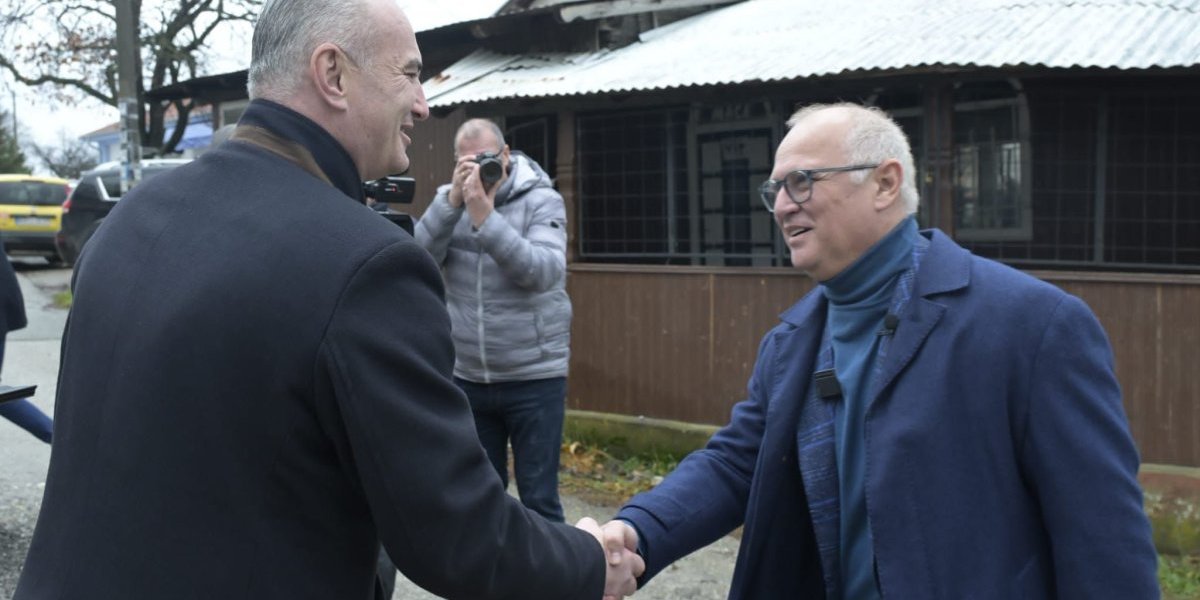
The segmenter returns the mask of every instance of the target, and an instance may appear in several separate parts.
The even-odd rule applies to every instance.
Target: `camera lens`
[[[479,162],[480,168],[480,177],[485,186],[489,186],[500,180],[503,175],[503,167],[499,159],[489,157],[484,159]]]

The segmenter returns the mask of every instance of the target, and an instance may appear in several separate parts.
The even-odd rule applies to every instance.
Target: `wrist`
[[[488,206],[483,206],[470,211],[471,215],[471,220],[473,228],[476,230],[480,229],[488,217],[492,212],[492,207]]]

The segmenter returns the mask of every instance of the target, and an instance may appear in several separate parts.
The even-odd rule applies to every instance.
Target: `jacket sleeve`
[[[480,446],[467,400],[452,380],[453,350],[440,273],[424,251],[404,238],[367,260],[345,287],[328,327],[318,360],[318,375],[326,374],[349,441],[351,476],[360,482],[383,543],[398,568],[415,583],[443,597],[461,598],[599,599],[603,592],[606,566],[602,548],[590,534],[561,523],[552,523],[525,509],[506,493]]]
[[[527,231],[523,233],[517,230],[501,215],[493,211],[474,234],[481,246],[493,259],[508,279],[523,288],[539,292],[549,290],[564,278],[566,267],[566,218],[564,202],[558,193],[547,187],[528,192],[532,215]]]
[[[444,185],[439,188],[435,197],[417,224],[414,230],[414,236],[417,241],[434,259],[438,265],[444,264],[452,234],[464,211],[464,207],[452,208],[448,202],[449,185]]]
[[[616,517],[630,522],[638,532],[640,549],[646,564],[646,570],[639,582],[639,589],[660,571],[679,559],[710,544],[742,524],[745,516],[753,476],[765,428],[770,383],[766,380],[774,351],[773,336],[768,334],[760,345],[759,356],[748,386],[748,398],[734,406],[730,422],[711,438],[706,447],[691,454],[654,489],[636,496],[619,511]]]
[[[1137,477],[1139,460],[1123,409],[1108,339],[1096,318],[1081,300],[1065,294],[1055,309],[1033,357],[1034,370],[1028,397],[1027,421],[1020,447],[1022,470],[1041,506],[1044,525],[1051,541],[1053,564],[1042,567],[1054,569],[1058,598],[1157,598],[1156,555]]]

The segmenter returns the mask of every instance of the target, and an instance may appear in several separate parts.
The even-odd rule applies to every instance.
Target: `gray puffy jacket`
[[[565,376],[568,370],[571,305],[565,289],[566,257],[566,215],[562,197],[555,191],[547,174],[533,161],[515,150],[511,155],[510,175],[496,194],[494,209],[476,232],[464,208],[451,208],[448,202],[449,185],[443,185],[415,228],[415,239],[430,252],[443,269],[456,356],[454,375],[478,383],[528,380]]]

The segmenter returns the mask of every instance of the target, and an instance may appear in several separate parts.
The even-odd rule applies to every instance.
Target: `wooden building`
[[[569,394],[570,408],[715,424],[725,423],[732,405],[741,399],[761,337],[813,283],[793,270],[772,219],[755,196],[792,111],[811,102],[851,100],[877,105],[893,114],[911,138],[917,162],[923,227],[939,227],[975,252],[1030,272],[1083,298],[1100,317],[1112,341],[1128,414],[1144,461],[1200,466],[1200,373],[1192,354],[1200,350],[1200,43],[1200,12],[1169,0],[968,0],[819,3],[811,0],[747,0],[742,2],[513,0],[489,17],[418,35],[424,50],[452,48],[459,56],[424,82],[435,118],[418,125],[411,151],[421,211],[452,168],[452,134],[465,117],[491,117],[502,123],[511,146],[530,154],[550,172],[567,201],[571,237],[568,286],[575,309]]]

